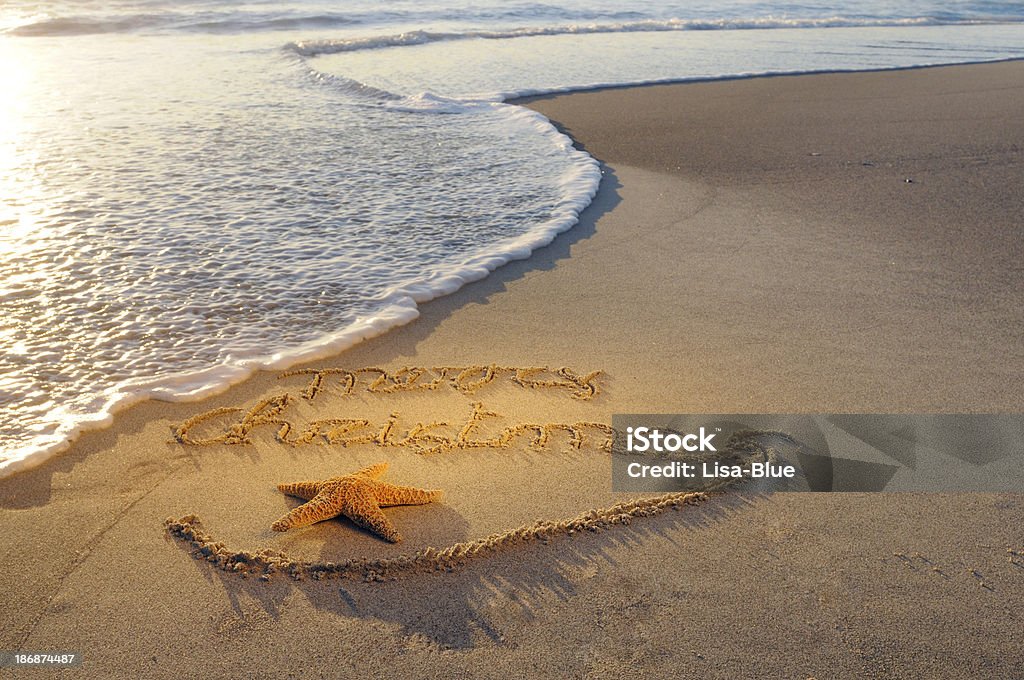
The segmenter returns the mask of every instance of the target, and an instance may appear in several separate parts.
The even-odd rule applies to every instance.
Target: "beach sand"
[[[345,373],[327,375],[319,393],[309,394],[310,375],[261,374],[201,404],[144,403],[118,415],[112,428],[83,435],[68,453],[0,482],[4,606],[0,608],[0,650],[80,652],[85,662],[66,676],[189,677],[249,674],[259,677],[692,677],[697,678],[1024,677],[1024,498],[1007,494],[757,494],[733,491],[625,523],[517,542],[452,565],[428,560],[410,571],[357,568],[343,578],[222,570],[166,531],[163,520],[195,514],[228,554],[267,548],[313,564],[385,558],[479,539],[540,520],[559,521],[630,498],[610,491],[609,466],[597,429],[583,425],[579,450],[561,430],[537,450],[518,439],[506,448],[460,446],[428,454],[397,446],[326,444],[327,424],[303,439],[314,421],[364,418],[376,433],[393,417],[399,435],[417,422],[446,421],[437,430],[454,439],[477,406],[492,412],[474,430],[481,438],[522,423],[610,423],[612,413],[1019,412],[1024,404],[1024,309],[1021,305],[1024,117],[1024,62],[888,72],[784,77],[616,89],[534,99],[527,104],[548,116],[605,165],[602,188],[578,226],[542,250],[423,308],[415,322],[306,368],[415,367],[569,367],[596,395],[556,374],[507,371],[476,387],[484,372],[433,371],[437,389],[382,391],[366,371],[345,395]],[[393,546],[339,519],[281,534],[270,524],[300,502],[276,491],[277,483],[342,475],[377,461],[389,461],[388,482],[446,490],[442,502],[387,510],[406,540]],[[199,422],[185,437],[217,438],[256,404],[288,393],[289,403],[263,420],[288,421],[294,446],[278,441],[279,421],[234,430],[235,444],[183,445],[174,434],[189,419],[217,408],[243,409]]]

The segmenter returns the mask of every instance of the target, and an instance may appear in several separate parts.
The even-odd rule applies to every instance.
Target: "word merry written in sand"
[[[190,418],[175,430],[175,440],[181,444],[195,446],[228,445],[248,445],[254,443],[250,435],[257,429],[268,426],[275,427],[275,440],[293,446],[312,445],[332,445],[345,446],[367,444],[383,447],[408,447],[420,455],[460,449],[509,448],[516,442],[525,439],[532,448],[546,448],[553,434],[564,433],[571,448],[579,450],[587,440],[602,450],[610,452],[615,433],[611,426],[598,422],[550,423],[519,422],[504,428],[490,436],[481,434],[481,424],[485,421],[502,418],[499,414],[485,409],[482,403],[473,403],[469,414],[461,423],[453,424],[442,421],[425,423],[417,422],[407,428],[402,428],[400,414],[393,411],[385,421],[376,423],[364,418],[321,418],[301,424],[283,418],[296,401],[288,392],[262,401],[215,435],[203,437],[192,433],[226,415],[242,413],[242,408],[218,408]]]
[[[553,369],[548,367],[508,367],[491,364],[453,367],[404,367],[392,372],[376,367],[353,369],[336,368],[302,369],[285,372],[279,378],[308,374],[310,381],[301,396],[312,401],[333,381],[341,387],[341,394],[350,395],[360,391],[381,394],[410,391],[431,390],[445,387],[470,395],[501,378],[517,386],[535,389],[567,390],[572,398],[586,400],[594,398],[600,392],[597,380],[603,372],[578,373],[567,367]]]

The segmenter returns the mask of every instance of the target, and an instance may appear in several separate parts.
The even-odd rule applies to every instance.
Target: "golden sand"
[[[279,417],[294,400],[288,392],[261,401],[249,409],[230,407],[217,408],[187,419],[175,429],[175,442],[189,446],[250,445],[254,442],[249,436],[255,428],[265,425],[275,425],[275,441],[293,446],[327,444],[343,446],[371,444],[383,447],[406,447],[418,453],[429,454],[459,449],[510,448],[517,439],[530,436],[529,447],[537,449],[547,447],[552,434],[561,431],[567,433],[570,447],[577,450],[581,449],[585,441],[592,441],[599,450],[610,451],[615,432],[609,424],[589,421],[563,422],[519,422],[503,429],[496,436],[481,438],[477,436],[477,428],[485,419],[501,417],[498,413],[487,410],[481,402],[474,402],[470,413],[458,430],[448,421],[417,422],[402,436],[396,436],[396,424],[401,417],[399,412],[393,411],[385,422],[376,425],[366,418],[320,418],[310,421],[300,428],[293,422]],[[239,421],[231,424],[214,436],[193,436],[193,430],[223,416],[241,412],[246,413]],[[447,428],[449,433],[438,432]]]
[[[1024,605],[1024,501],[1020,494],[723,494],[700,504],[595,533],[577,531],[487,550],[447,575],[435,545],[462,555],[478,538],[619,503],[606,482],[606,460],[587,443],[573,453],[556,431],[547,450],[454,450],[426,458],[400,448],[336,447],[320,435],[302,449],[276,441],[271,423],[249,430],[253,445],[197,447],[165,443],[183,421],[216,407],[243,407],[193,427],[192,438],[215,438],[264,398],[287,391],[295,398],[277,417],[294,423],[294,439],[311,419],[340,415],[381,424],[397,409],[393,440],[418,423],[454,422],[426,432],[455,438],[474,400],[509,418],[482,420],[480,440],[520,421],[609,421],[609,413],[895,413],[1018,412],[1024,409],[1021,375],[1020,237],[1024,62],[894,72],[780,77],[580,93],[537,103],[605,164],[601,190],[576,227],[547,246],[452,294],[421,305],[419,319],[310,366],[380,367],[411,388],[380,396],[368,389],[382,374],[365,372],[346,397],[346,373],[325,374],[313,401],[304,394],[315,375],[261,374],[199,404],[145,402],[117,414],[112,428],[87,433],[66,453],[0,483],[4,606],[0,608],[0,649],[81,651],[91,677],[228,675],[240,668],[266,676],[329,673],[366,677],[817,677],[1022,677],[1019,613]],[[322,478],[380,460],[391,460],[397,479],[446,488],[449,502],[394,513],[410,544],[395,548],[330,521],[297,535],[271,533],[267,525],[288,509],[275,482]],[[494,362],[503,366],[562,366],[569,346],[576,376],[603,367],[598,397],[573,400],[574,387],[527,388],[505,372],[468,394],[433,372],[396,369]],[[549,462],[551,474],[539,488],[527,474]],[[405,555],[404,570],[374,560]],[[284,550],[251,564],[257,548]],[[548,371],[521,381],[568,380]],[[467,389],[488,376],[483,372],[461,379]]]
[[[572,535],[582,531],[595,531],[615,525],[630,525],[632,518],[658,515],[666,510],[699,503],[707,499],[707,494],[702,492],[676,492],[651,498],[635,499],[606,508],[591,510],[570,519],[558,521],[539,521],[481,539],[453,544],[439,549],[431,547],[409,554],[386,558],[370,559],[355,558],[341,562],[322,562],[294,560],[284,552],[267,549],[248,551],[230,549],[203,530],[201,520],[195,515],[166,519],[165,525],[172,536],[188,543],[192,552],[198,558],[205,558],[213,567],[245,576],[259,573],[261,580],[269,580],[271,574],[282,572],[298,580],[307,575],[318,580],[330,577],[361,578],[366,581],[383,581],[401,573],[426,570],[450,570],[470,559],[492,554],[504,548],[537,540],[545,540],[560,535]]]
[[[395,431],[400,415],[394,410],[382,425],[363,418],[319,418],[299,427],[294,420],[283,419],[297,399],[287,392],[264,399],[249,408],[223,406],[189,418],[175,429],[175,442],[186,446],[253,445],[252,432],[262,426],[274,426],[274,441],[293,447],[313,443],[345,447],[358,444],[405,449],[421,455],[472,449],[508,449],[525,440],[534,449],[547,447],[554,432],[565,432],[570,452],[588,445],[610,455],[617,433],[609,424],[585,421],[569,423],[518,422],[489,437],[478,432],[482,422],[500,415],[473,401],[470,414],[457,429],[446,421],[418,422],[402,436]],[[279,570],[296,577],[355,576],[382,581],[382,575],[426,568],[450,568],[467,559],[494,552],[501,547],[615,525],[629,525],[633,517],[648,516],[706,499],[708,492],[720,492],[743,481],[732,477],[708,483],[701,491],[670,492],[593,509],[571,519],[539,521],[474,541],[457,543],[441,548],[429,547],[412,554],[371,560],[354,558],[341,563],[299,561],[273,549],[231,550],[203,530],[195,514],[165,521],[169,532],[192,546],[193,552],[223,570],[242,574],[259,573],[264,580]],[[472,394],[504,374],[513,385],[534,389],[566,390],[573,399],[590,400],[601,391],[596,380],[602,371],[580,374],[568,368],[506,367],[492,364],[463,367],[405,367],[393,372],[374,367],[350,370],[342,368],[304,369],[283,373],[280,378],[303,374],[311,377],[301,397],[310,401],[321,398],[331,378],[337,377],[341,397],[350,397],[357,392],[385,396],[401,391],[437,389],[443,385],[463,394]],[[303,526],[342,514],[392,541],[399,535],[377,507],[350,514],[337,509],[338,502],[313,504],[325,484],[371,472],[379,474],[386,463],[330,480],[278,486],[279,490],[310,500],[274,524],[274,530]],[[732,435],[720,453],[719,457],[772,459],[774,451],[759,438],[785,436],[781,433],[743,430]],[[243,415],[214,436],[193,436],[193,432],[226,415]],[[431,502],[433,492],[418,491],[415,502]],[[601,437],[586,436],[595,430]]]
[[[312,376],[302,396],[313,401],[323,390],[325,381],[331,376],[338,376],[342,394],[352,395],[361,387],[369,393],[388,393],[419,390],[435,390],[443,385],[470,395],[504,374],[513,384],[529,388],[569,389],[573,398],[587,400],[594,398],[600,392],[596,381],[603,371],[580,374],[567,367],[552,369],[548,367],[512,367],[490,364],[486,365],[427,367],[403,367],[393,372],[377,367],[367,367],[356,369],[332,368],[313,369],[307,368],[284,372],[278,379],[299,375]]]
[[[588,443],[610,455],[616,432],[609,424],[593,422],[555,423],[517,422],[491,437],[481,437],[477,430],[481,422],[499,415],[486,409],[482,402],[473,402],[470,415],[456,432],[447,422],[416,423],[403,437],[394,433],[399,414],[393,411],[383,426],[373,426],[368,419],[340,418],[317,419],[307,424],[298,436],[288,438],[298,427],[281,417],[296,400],[288,392],[265,399],[248,409],[239,407],[217,408],[187,419],[175,430],[175,441],[187,446],[252,445],[251,432],[260,425],[276,426],[275,441],[292,446],[313,443],[341,445],[366,444],[407,449],[419,454],[448,452],[463,449],[508,449],[528,435],[530,448],[547,447],[553,432],[566,432],[569,450],[578,450]],[[744,481],[733,477],[710,482],[704,490],[671,492],[592,509],[570,519],[538,521],[472,541],[455,543],[441,548],[430,547],[405,555],[374,559],[355,558],[341,562],[299,561],[280,551],[263,548],[254,551],[230,549],[204,530],[197,515],[166,519],[167,529],[173,536],[188,543],[193,554],[222,570],[246,575],[255,574],[268,581],[272,573],[285,572],[295,578],[357,577],[376,582],[411,570],[449,570],[471,558],[487,555],[509,546],[618,525],[629,525],[633,518],[649,516],[705,500],[710,492],[721,492]],[[564,367],[553,372],[564,380],[536,378],[550,369],[485,366],[451,368],[404,368],[389,374],[385,369],[307,369],[286,373],[282,377],[301,374],[312,376],[302,396],[309,401],[322,395],[327,377],[340,376],[341,396],[351,396],[361,384],[367,393],[385,395],[404,390],[437,388],[443,384],[470,395],[503,373],[509,375],[513,384],[534,389],[569,389],[571,398],[588,400],[598,395],[597,370],[582,376]],[[775,454],[760,438],[786,436],[776,432],[744,431],[732,434],[719,456],[738,458],[760,456],[768,460]],[[305,512],[309,503],[294,510],[273,526],[276,530],[305,525],[343,513]],[[216,436],[193,437],[192,431],[223,415],[245,414]],[[324,482],[281,485],[280,490],[310,500],[316,498]],[[385,522],[370,529],[392,540],[398,533]],[[598,440],[584,435],[590,429],[603,434]],[[375,377],[366,383],[359,379],[367,373]],[[374,467],[372,471],[381,472],[386,463]],[[434,500],[425,496],[417,502]],[[426,375],[428,382],[417,382]]]

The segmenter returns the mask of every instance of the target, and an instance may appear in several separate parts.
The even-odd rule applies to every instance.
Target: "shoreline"
[[[243,359],[234,364],[210,367],[141,382],[127,391],[119,393],[103,411],[86,417],[66,438],[21,458],[0,461],[0,480],[42,465],[52,458],[70,450],[82,435],[112,427],[118,414],[146,402],[185,404],[200,402],[223,393],[261,373],[268,373],[330,360],[361,343],[371,340],[418,319],[420,305],[452,294],[512,262],[529,259],[536,250],[545,248],[551,241],[579,225],[579,212],[587,210],[600,188],[599,184],[591,192],[587,204],[572,209],[576,216],[553,218],[521,236],[498,252],[475,257],[462,265],[460,276],[449,275],[441,281],[441,289],[428,291],[423,283],[414,283],[400,289],[401,298],[390,303],[375,315],[286,351]],[[747,74],[669,79],[620,84],[603,84],[565,88],[513,96],[501,102],[539,113],[543,109],[543,101],[566,96],[672,86],[754,80],[854,74],[879,74],[993,65],[1024,62],[1022,56],[947,64],[928,64],[867,69],[841,69]],[[218,382],[192,387],[186,392],[174,392],[171,386],[201,375],[219,373],[232,375]],[[575,146],[579,143],[555,121],[545,116],[557,134],[565,136]],[[524,256],[514,246],[530,236],[530,252]],[[485,260],[483,277],[472,263]],[[572,220],[570,225],[542,229],[553,222],[563,225]],[[599,172],[603,173],[603,163],[595,158]],[[530,106],[540,102],[540,109]]]
[[[1017,116],[1024,62],[865,74],[816,75],[665,85],[547,97],[530,102],[603,163],[603,186],[576,226],[533,254],[420,308],[419,319],[307,367],[372,367],[346,393],[342,374],[332,374],[314,395],[310,376],[261,373],[201,403],[145,402],[118,413],[113,428],[83,433],[69,451],[0,482],[7,606],[0,614],[0,649],[74,649],[86,655],[84,669],[108,675],[171,675],[201,667],[224,672],[244,661],[270,674],[310,668],[447,678],[455,671],[482,676],[622,675],[637,669],[662,678],[683,663],[700,677],[1020,674],[1018,613],[1024,592],[1013,550],[1023,550],[1021,494],[730,494],[623,526],[513,546],[451,572],[410,573],[388,582],[295,580],[279,573],[266,582],[215,569],[165,532],[164,518],[198,514],[215,538],[236,550],[274,549],[307,561],[373,560],[481,538],[537,520],[561,520],[624,500],[609,490],[607,461],[587,439],[578,450],[561,430],[546,447],[475,448],[424,455],[377,443],[337,446],[313,423],[359,418],[403,432],[422,422],[448,420],[447,433],[481,412],[480,438],[507,425],[609,422],[612,413],[1022,411],[1019,291],[1019,174],[1024,126]],[[390,481],[446,491],[444,502],[388,510],[406,541],[395,547],[338,520],[279,535],[269,525],[296,504],[275,489],[277,483],[322,478],[385,460]],[[424,391],[375,389],[374,369],[396,376],[402,367],[477,369]],[[174,432],[199,413],[231,408],[196,427],[195,437],[222,440],[203,446],[181,446]],[[556,372],[519,373],[538,366],[563,367],[600,387],[581,399]],[[247,411],[287,392],[281,412],[258,410],[242,430]],[[511,369],[486,381],[491,363]],[[280,441],[280,420],[295,426]]]
[[[892,72],[913,71],[968,66],[981,66],[1024,61],[1024,57],[1015,56],[957,62],[862,68],[754,72],[725,75],[681,77],[670,77],[662,79],[633,81],[621,83],[601,83],[543,90],[507,93],[501,101],[505,103],[530,108],[530,103],[555,97],[618,90],[633,90],[648,87],[679,85],[807,76],[857,74],[883,74]]]
[[[147,401],[166,403],[195,403],[220,394],[262,372],[276,372],[331,358],[361,343],[409,323],[419,317],[419,305],[450,295],[465,286],[489,275],[509,262],[528,259],[534,251],[545,246],[578,223],[579,215],[590,203],[598,190],[600,179],[599,165],[592,157],[571,147],[571,141],[537,113],[522,107],[523,115],[534,118],[544,135],[552,137],[569,151],[571,169],[558,182],[564,194],[545,221],[536,224],[519,236],[498,242],[489,250],[471,256],[438,276],[437,270],[422,278],[390,289],[382,307],[370,316],[358,318],[350,325],[288,349],[237,360],[233,363],[175,373],[159,378],[133,380],[132,384],[106,389],[114,394],[100,412],[86,415],[61,440],[37,449],[19,458],[0,458],[0,479],[41,465],[54,456],[70,449],[81,434],[112,426],[114,417],[120,412]]]

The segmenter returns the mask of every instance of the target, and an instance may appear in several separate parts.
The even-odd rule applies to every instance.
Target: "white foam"
[[[570,139],[561,133],[541,114],[521,107],[489,103],[488,107],[500,106],[510,118],[526,122],[556,147],[564,151],[571,161],[570,169],[558,180],[562,196],[548,220],[535,225],[520,236],[496,243],[493,248],[472,256],[453,266],[388,290],[378,311],[371,315],[360,318],[345,328],[312,341],[266,355],[243,357],[201,370],[176,374],[156,380],[129,380],[107,391],[104,405],[92,414],[66,414],[52,435],[35,439],[36,446],[0,461],[0,478],[31,468],[66,450],[82,432],[111,426],[115,413],[148,399],[176,402],[198,401],[213,396],[246,379],[258,370],[281,370],[293,365],[325,358],[396,327],[410,322],[419,316],[418,304],[453,293],[468,283],[482,279],[499,267],[513,260],[528,258],[533,251],[548,244],[557,236],[578,222],[580,212],[589,204],[597,191],[601,176],[599,163],[587,154],[574,148]],[[463,103],[425,94],[409,99],[413,110],[463,110],[484,104]]]
[[[457,99],[434,94],[429,92],[423,92],[417,94],[383,102],[383,107],[390,110],[410,112],[437,113],[466,113],[483,108],[492,107],[502,99],[496,96],[483,99]]]
[[[856,18],[833,16],[824,18],[791,18],[769,17],[706,19],[681,19],[649,20],[600,24],[571,24],[556,26],[531,26],[503,30],[439,31],[417,30],[383,36],[366,36],[337,39],[298,41],[288,43],[285,48],[305,57],[391,47],[420,45],[434,42],[479,39],[502,40],[527,37],[616,33],[687,31],[817,28],[886,27],[935,26],[956,25],[981,25],[991,23],[1014,23],[1007,19],[944,19],[935,17],[885,18]]]
[[[516,100],[534,97],[609,89],[638,87],[652,85],[665,85],[704,82],[710,82],[788,76],[905,71],[956,65],[984,64],[1019,61],[1024,57],[996,57],[989,59],[978,59],[958,61],[947,60],[887,67],[803,69],[756,71],[707,76],[671,77],[622,81],[597,82],[589,84],[542,88],[524,88],[520,90],[478,94],[472,95],[472,99],[483,102],[490,101],[514,102]]]

